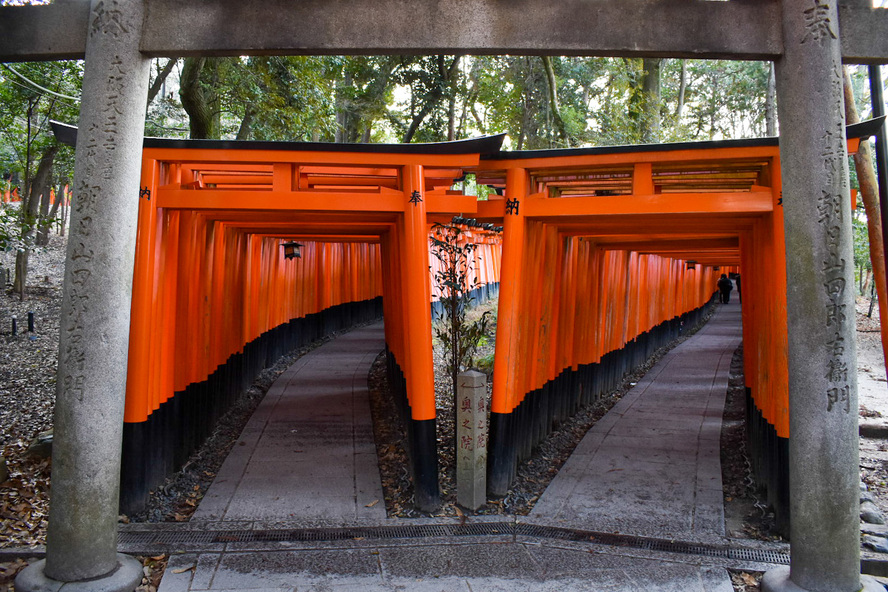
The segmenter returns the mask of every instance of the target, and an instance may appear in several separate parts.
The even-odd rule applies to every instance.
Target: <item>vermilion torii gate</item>
[[[505,199],[478,203],[478,218],[504,224],[504,247],[491,420],[491,462],[488,485],[493,494],[504,496],[520,459],[547,434],[554,422],[611,388],[625,370],[638,364],[662,343],[675,337],[682,322],[693,324],[694,315],[709,301],[719,273],[740,265],[743,272],[745,361],[755,467],[785,530],[789,526],[788,453],[789,432],[785,250],[780,153],[775,139],[765,139],[645,146],[506,152],[485,157],[476,171],[478,182],[504,188]],[[849,152],[856,152],[860,136],[870,134],[878,121],[848,128]]]
[[[231,0],[181,3],[175,0],[70,0],[44,7],[0,8],[0,58],[5,60],[87,58],[74,182],[76,195],[67,265],[56,419],[56,456],[46,575],[59,581],[77,582],[121,573],[115,547],[117,490],[136,215],[149,56],[234,55],[265,53],[506,53],[726,58],[775,60],[777,67],[786,258],[789,378],[789,455],[793,542],[791,570],[770,573],[766,589],[852,592],[860,588],[857,513],[856,380],[852,372],[843,375],[841,368],[855,368],[851,283],[851,241],[847,162],[843,134],[840,62],[885,63],[888,59],[888,11],[872,9],[866,0],[767,0],[763,1],[587,0],[504,2],[493,0],[420,0],[407,6],[396,0],[351,0],[341,3]],[[848,401],[847,409],[829,402]]]
[[[293,340],[324,334],[385,312],[387,348],[403,392],[417,504],[424,511],[439,507],[429,276],[429,223],[436,218],[447,220],[463,212],[474,212],[476,199],[450,190],[453,180],[478,163],[480,153],[499,150],[502,136],[433,145],[368,145],[147,140],[143,158],[126,402],[122,504],[126,510],[141,509],[148,492],[198,446],[227,400],[219,391],[239,391],[241,375],[252,376],[293,346]],[[492,232],[476,229],[484,254],[491,262],[499,260],[499,238]],[[281,240],[304,242],[302,256],[295,262],[284,261]],[[472,269],[480,284],[494,281],[480,263]]]

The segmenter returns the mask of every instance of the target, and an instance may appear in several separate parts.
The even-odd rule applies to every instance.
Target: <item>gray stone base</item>
[[[15,589],[19,592],[132,592],[141,582],[143,575],[143,568],[141,563],[130,556],[117,553],[118,568],[111,573],[100,578],[85,581],[73,582],[64,582],[51,579],[44,575],[45,560],[41,560],[29,566],[18,575],[15,580]]]
[[[761,585],[762,592],[808,592],[807,590],[800,587],[790,580],[790,568],[787,566],[777,567],[766,572],[762,580]],[[848,592],[885,592],[885,587],[880,584],[870,576],[860,576],[862,589]]]

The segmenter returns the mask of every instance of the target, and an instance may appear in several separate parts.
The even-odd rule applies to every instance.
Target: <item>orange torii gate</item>
[[[449,189],[466,167],[478,165],[480,154],[498,150],[502,136],[434,145],[362,145],[146,140],[143,157],[125,418],[122,499],[124,512],[144,505],[148,490],[180,465],[210,432],[214,421],[255,374],[290,349],[384,312],[390,369],[396,376],[409,431],[418,506],[427,510],[439,505],[432,354],[429,267],[429,229],[432,221],[476,210],[476,198]],[[499,239],[494,232],[474,228],[485,244],[485,259],[499,260]],[[472,272],[484,283],[496,283],[497,267],[477,262]],[[301,242],[301,257],[287,262],[281,247],[283,241]]]
[[[643,363],[658,347],[680,335],[683,326],[696,324],[712,298],[719,273],[743,270],[743,311],[751,443],[758,471],[785,525],[787,410],[785,275],[779,151],[775,139],[523,152],[498,152],[501,137],[432,145],[364,145],[146,140],[143,159],[126,406],[122,498],[124,510],[142,506],[148,490],[181,464],[209,433],[213,422],[254,375],[286,351],[328,333],[384,313],[390,378],[405,417],[418,507],[429,511],[439,504],[431,334],[429,236],[431,224],[460,217],[467,238],[481,244],[471,272],[486,289],[501,288],[492,402],[489,493],[503,496],[519,462],[559,422],[616,385],[625,372]],[[450,189],[466,172],[505,192],[484,202]],[[294,261],[284,260],[282,241],[300,241],[303,255]],[[869,133],[863,124],[850,130],[851,137]]]
[[[788,378],[786,360],[786,276],[779,150],[776,138],[647,146],[513,152],[487,156],[476,170],[478,182],[504,188],[504,198],[479,203],[478,220],[501,221],[505,227],[491,416],[488,488],[492,495],[504,495],[515,475],[516,466],[561,420],[617,385],[625,372],[643,363],[660,346],[679,336],[682,326],[695,325],[712,297],[719,274],[743,270],[743,328],[750,436],[756,471],[778,513],[784,530],[788,525]],[[849,127],[849,151],[855,152],[864,127]]]

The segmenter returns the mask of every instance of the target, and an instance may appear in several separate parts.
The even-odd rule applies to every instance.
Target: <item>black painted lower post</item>
[[[140,510],[145,507],[148,498],[149,486],[147,479],[146,438],[147,422],[140,422],[136,423],[124,423],[123,431],[124,435],[122,447],[121,464],[123,468],[120,490],[120,513],[129,514]]]
[[[489,440],[490,444],[487,481],[488,494],[492,497],[504,497],[507,493],[515,470],[516,458],[516,453],[513,434],[509,428],[512,418],[512,414],[506,414],[490,412],[490,435]]]
[[[776,450],[777,464],[779,468],[778,473],[777,492],[775,504],[776,526],[779,533],[786,538],[789,538],[790,526],[790,499],[789,476],[789,438],[776,437]]]
[[[409,432],[412,442],[411,442],[415,496],[415,502],[418,510],[425,512],[432,512],[438,510],[441,506],[441,499],[438,481],[437,445],[436,432],[436,420],[415,420],[411,419]]]

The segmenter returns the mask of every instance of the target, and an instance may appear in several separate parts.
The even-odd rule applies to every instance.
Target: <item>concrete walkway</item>
[[[232,531],[172,557],[158,592],[309,591],[374,592],[378,591],[481,592],[593,591],[634,592],[641,590],[696,592],[732,592],[726,566],[734,563],[693,555],[623,548],[601,544],[519,536],[435,536],[381,540],[311,540],[268,536],[307,525],[381,525],[454,523],[447,519],[395,520],[385,518],[365,391],[369,363],[383,347],[381,325],[353,331],[303,357],[276,382],[232,453],[187,528],[191,532]],[[534,513],[520,522],[636,535],[682,537],[685,541],[718,542],[725,546],[719,453],[720,423],[731,355],[739,342],[739,304],[723,305],[703,330],[667,355],[590,432],[538,502]],[[261,532],[267,542],[237,542],[237,531]],[[469,518],[468,524],[505,519],[500,516]]]
[[[241,437],[224,463],[192,519],[198,521],[290,520],[309,525],[384,519],[385,507],[372,428],[367,379],[372,362],[385,347],[383,324],[378,323],[346,333],[301,357],[275,381],[242,433]]]
[[[740,305],[734,303],[720,306],[713,318],[695,335],[668,353],[588,433],[538,501],[531,515],[554,525],[563,523],[591,530],[631,533],[636,535],[701,539],[724,535],[724,512],[720,457],[720,434],[731,358],[741,340]]]

